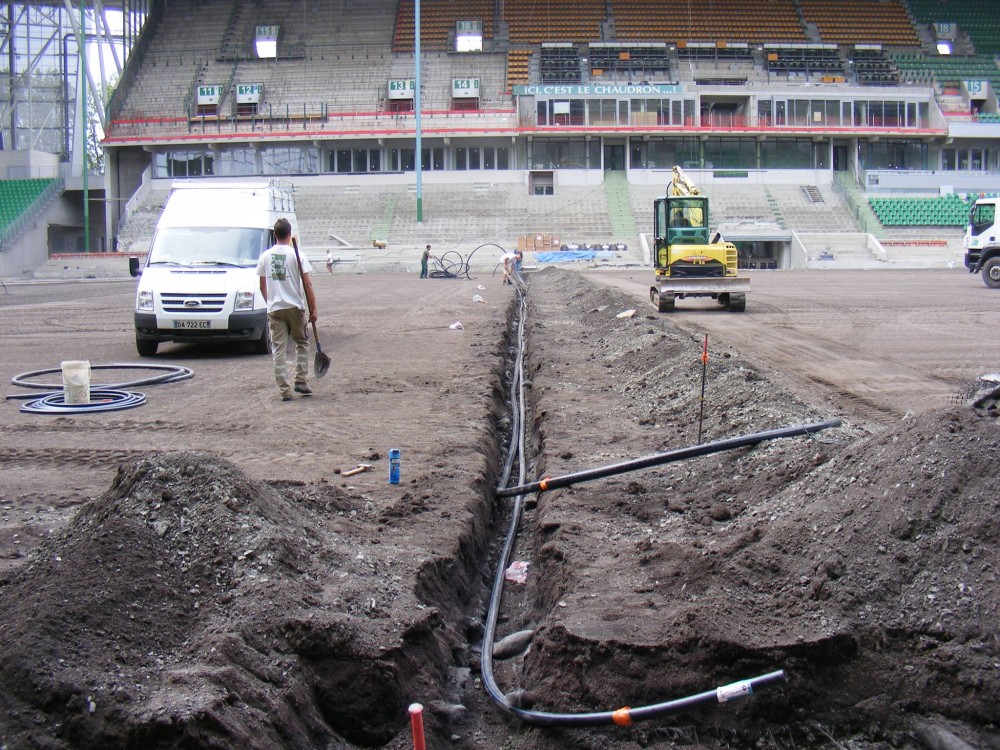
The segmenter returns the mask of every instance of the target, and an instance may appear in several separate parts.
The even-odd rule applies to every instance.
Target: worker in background
[[[428,277],[428,265],[429,259],[433,258],[431,251],[431,245],[427,244],[421,256],[421,269],[419,278],[423,279]]]

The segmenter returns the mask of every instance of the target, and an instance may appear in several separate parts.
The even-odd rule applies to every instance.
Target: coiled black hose
[[[524,333],[527,285],[518,278],[516,348],[510,381],[509,402],[512,419],[512,439],[499,481],[498,497],[513,497],[510,523],[498,561],[484,626],[481,668],[483,682],[488,694],[501,711],[532,725],[578,727],[615,724],[621,726],[710,704],[727,702],[752,695],[755,690],[782,683],[786,680],[784,670],[778,670],[703,692],[669,701],[633,708],[623,707],[613,711],[572,713],[534,711],[514,706],[497,685],[493,671],[492,653],[504,583],[504,574],[509,564],[521,518],[524,493],[554,487],[555,480],[544,480],[528,485],[525,480]],[[758,443],[766,440],[808,433],[840,425],[839,419],[809,425],[769,431],[652,456],[558,478],[560,486],[691,457]],[[518,484],[507,488],[515,459],[519,464]]]
[[[187,367],[175,365],[155,364],[133,364],[117,363],[102,365],[92,365],[90,370],[124,370],[131,369],[164,371],[160,375],[134,380],[111,384],[95,384],[91,386],[92,390],[97,389],[126,389],[158,384],[163,384],[176,382],[193,377],[193,370]],[[11,380],[12,384],[25,388],[52,391],[60,391],[64,388],[62,383],[43,383],[29,382],[30,378],[61,372],[61,368],[49,368],[27,372],[14,376]],[[29,398],[32,396],[16,395],[7,395],[6,399],[19,398]]]
[[[65,402],[62,383],[47,383],[31,382],[31,378],[61,372],[61,368],[50,368],[27,372],[14,376],[11,382],[23,388],[50,391],[40,397],[38,393],[28,394],[8,394],[5,399],[32,399],[20,407],[20,412],[42,414],[78,414],[120,410],[138,407],[146,402],[145,394],[129,391],[128,389],[151,385],[171,383],[193,377],[193,370],[185,366],[157,364],[128,364],[91,365],[91,370],[115,370],[134,369],[163,371],[159,375],[113,384],[99,384],[90,386],[90,402],[85,404],[69,404]]]
[[[64,394],[60,392],[55,392],[25,403],[20,408],[20,412],[42,414],[76,414],[122,410],[136,407],[146,403],[146,396],[142,393],[103,388],[101,389],[91,389],[89,403],[81,404],[74,404],[66,403]]]

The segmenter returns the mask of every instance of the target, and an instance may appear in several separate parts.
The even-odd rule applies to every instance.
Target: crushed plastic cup
[[[514,561],[506,568],[504,576],[506,581],[519,584],[526,584],[527,577],[527,573],[530,562],[526,561]]]
[[[455,330],[460,330],[464,329],[463,323],[456,321],[449,326],[450,329]]]
[[[485,300],[482,296],[477,294],[472,297],[473,302],[481,303],[485,304]]]

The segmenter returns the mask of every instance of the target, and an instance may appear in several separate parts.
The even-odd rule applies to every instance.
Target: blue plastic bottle
[[[400,449],[389,449],[389,484],[400,484]]]

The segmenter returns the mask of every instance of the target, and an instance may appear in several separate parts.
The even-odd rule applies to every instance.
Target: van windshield
[[[260,255],[267,249],[268,233],[266,229],[256,228],[187,227],[183,228],[162,228],[156,232],[148,259],[148,264],[209,265],[231,265],[243,267],[255,266]]]

